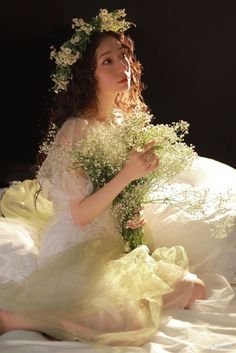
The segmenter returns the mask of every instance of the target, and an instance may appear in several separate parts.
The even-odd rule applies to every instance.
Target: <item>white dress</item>
[[[92,185],[87,175],[81,171],[74,175],[66,171],[66,165],[71,162],[51,151],[39,172],[39,180],[49,199],[40,194],[35,210],[32,197],[37,187],[35,181],[27,181],[11,187],[6,194],[1,204],[2,212],[7,218],[0,218],[0,261],[2,265],[0,272],[0,308],[27,313],[27,317],[38,325],[42,331],[64,340],[83,340],[106,344],[119,344],[140,345],[149,340],[159,326],[163,295],[173,290],[174,284],[188,274],[188,262],[184,249],[186,250],[191,270],[207,281],[206,285],[211,287],[218,283],[219,297],[226,306],[232,297],[223,295],[229,286],[226,279],[210,272],[222,273],[232,283],[235,279],[235,262],[231,262],[236,252],[236,236],[235,227],[225,240],[211,239],[208,224],[202,221],[197,222],[174,206],[152,204],[145,208],[147,246],[142,246],[123,256],[123,243],[109,208],[87,225],[82,227],[73,223],[68,207],[69,200],[81,200],[92,192]],[[190,184],[196,187],[204,183],[215,191],[236,185],[236,171],[232,168],[212,160],[199,157],[195,164],[195,170],[181,174],[174,182],[180,185]],[[72,118],[63,125],[56,138],[56,143],[73,144],[85,134],[89,123],[86,119]],[[236,199],[232,199],[231,214],[236,216]],[[183,293],[183,302],[188,300],[191,292]],[[224,175],[224,186],[220,184]],[[53,201],[53,212],[51,203],[48,199]],[[149,253],[148,246],[151,250],[152,257]]]

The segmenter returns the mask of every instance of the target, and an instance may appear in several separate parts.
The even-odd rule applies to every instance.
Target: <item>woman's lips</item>
[[[129,81],[127,80],[129,79],[125,78],[121,80],[117,83],[127,83]]]

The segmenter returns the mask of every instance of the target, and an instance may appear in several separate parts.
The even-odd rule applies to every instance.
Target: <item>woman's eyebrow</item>
[[[108,51],[107,51],[101,54],[98,58],[102,58],[101,57],[111,53],[113,52],[110,50]],[[120,50],[124,49],[124,47],[122,46],[117,49]]]
[[[101,58],[101,57],[106,55],[112,53],[112,51],[107,51],[103,53],[97,58]]]

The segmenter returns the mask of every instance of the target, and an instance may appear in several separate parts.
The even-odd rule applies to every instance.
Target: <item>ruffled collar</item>
[[[79,118],[84,120],[88,123],[86,124],[93,126],[99,124],[112,125],[110,124],[120,125],[124,119],[122,111],[119,109],[113,109],[112,113],[104,120],[100,120],[96,119],[97,118],[92,115],[87,115],[89,114],[83,115],[82,114]]]

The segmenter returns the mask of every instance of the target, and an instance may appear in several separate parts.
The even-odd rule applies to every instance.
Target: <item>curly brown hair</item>
[[[43,134],[41,144],[45,141],[52,141],[53,138],[50,132],[50,127],[53,122],[59,129],[70,117],[79,116],[84,113],[96,103],[97,81],[95,77],[96,63],[95,51],[104,39],[111,36],[117,39],[126,50],[127,57],[130,63],[131,73],[131,84],[129,90],[117,94],[115,101],[115,108],[121,109],[126,113],[131,113],[137,107],[145,112],[149,110],[142,97],[142,91],[145,87],[141,81],[142,66],[134,54],[134,43],[132,39],[123,33],[110,32],[95,32],[91,35],[91,39],[86,49],[86,53],[72,66],[72,78],[67,87],[66,91],[62,91],[52,96],[49,130]],[[37,174],[38,169],[46,158],[46,154],[39,149],[36,160],[36,164],[33,169],[34,173]],[[35,196],[35,206],[38,195],[41,190],[41,185]]]
[[[59,127],[69,118],[73,116],[78,116],[86,112],[96,102],[97,82],[95,77],[96,63],[95,51],[103,40],[109,36],[115,37],[127,51],[127,56],[129,60],[131,68],[131,86],[129,90],[118,94],[115,100],[115,108],[121,109],[129,113],[137,106],[144,111],[148,110],[141,94],[144,87],[141,81],[142,66],[134,54],[134,41],[123,33],[110,32],[96,32],[91,35],[91,39],[86,49],[86,53],[72,66],[72,78],[67,87],[67,91],[61,91],[53,96],[52,113],[52,121]]]

